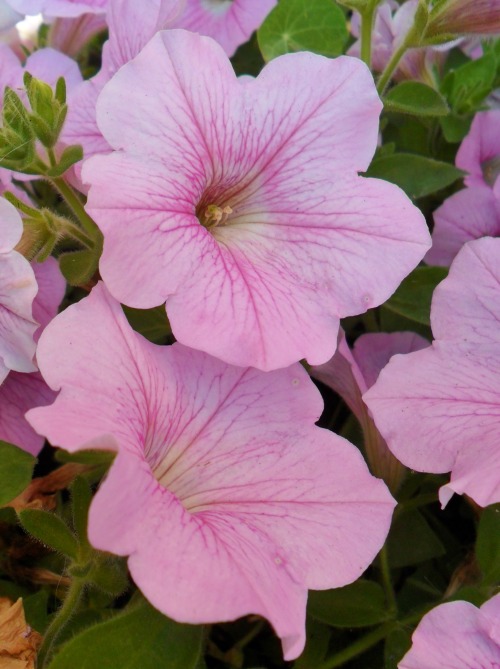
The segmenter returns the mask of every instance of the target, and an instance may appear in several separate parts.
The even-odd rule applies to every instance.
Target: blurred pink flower
[[[0,0],[0,35],[2,35],[9,32],[15,25],[18,22],[24,17],[12,8],[7,0]]]
[[[435,340],[430,348],[403,356],[395,356],[381,374],[377,382],[363,397],[392,453],[405,465],[419,471],[437,473],[451,472],[451,482],[440,489],[441,504],[446,504],[454,492],[469,495],[482,507],[500,501],[500,451],[498,446],[500,428],[500,240],[489,237],[467,243],[453,260],[448,277],[435,289],[431,311],[431,322]]]
[[[468,669],[475,668],[495,669],[500,666],[500,595],[496,595],[478,608],[469,602],[461,601],[449,602],[436,607],[423,617],[412,637],[413,646],[399,664],[399,669],[441,669],[448,667],[455,669]]]
[[[37,327],[32,314],[33,301],[37,292],[37,285],[34,273],[28,261],[14,249],[21,238],[23,227],[22,221],[17,211],[9,202],[0,197],[0,383],[5,379],[9,371],[29,372],[37,370],[33,360],[35,351],[34,333]]]
[[[496,190],[494,186],[500,173],[500,109],[477,113],[473,120],[469,134],[463,140],[456,157],[456,166],[468,173],[464,180],[467,187],[448,198],[434,213],[433,245],[426,255],[425,260],[428,264],[448,266],[462,246],[467,242],[485,236],[500,236],[500,179]]]
[[[277,0],[186,0],[184,10],[173,24],[172,27],[187,29],[215,39],[224,49],[228,56],[232,56],[238,47],[249,39],[253,31],[259,27],[269,13],[277,5]]]
[[[234,364],[267,370],[283,367],[305,357],[313,364],[323,364],[335,351],[339,317],[360,313],[385,301],[422,257],[429,245],[429,235],[421,213],[398,187],[383,181],[358,177],[357,172],[367,169],[376,146],[381,105],[368,69],[359,60],[343,57],[333,60],[307,53],[290,54],[271,61],[255,80],[238,81],[226,55],[214,41],[179,29],[157,34],[134,61],[123,67],[105,88],[98,103],[98,124],[114,151],[111,155],[93,157],[84,164],[84,179],[91,184],[87,208],[104,233],[104,250],[100,266],[102,277],[113,295],[127,305],[146,308],[167,302],[167,312],[177,340]],[[134,105],[127,103],[130,89],[134,91]]]
[[[7,0],[10,6],[18,12],[22,14],[31,15],[43,14],[52,17],[76,17],[86,13],[105,13],[109,0]]]
[[[400,5],[394,0],[386,0],[377,6],[372,36],[372,67],[375,72],[382,72],[412,26],[418,0],[408,0]],[[398,81],[410,79],[417,80],[433,85],[435,75],[434,70],[444,62],[446,55],[442,48],[419,48],[409,50],[401,60],[395,72],[394,79]],[[360,57],[361,47],[360,36],[361,22],[360,15],[354,11],[351,20],[351,32],[357,39],[348,51],[348,55]]]
[[[430,14],[430,19],[427,27],[426,36],[433,37],[441,35],[451,37],[465,35],[500,35],[500,0],[448,0],[437,4]]]
[[[488,186],[493,187],[500,172],[500,110],[495,109],[476,113],[469,132],[462,142],[456,157],[456,166],[468,173],[464,180],[467,186]]]
[[[431,265],[449,266],[458,252],[466,242],[486,236],[500,236],[500,200],[495,195],[493,190],[484,185],[466,188],[449,197],[434,213],[434,227],[432,235],[433,244],[425,257],[425,262]]]
[[[22,232],[22,221],[15,208],[4,199],[0,199],[0,237],[2,241],[0,252],[0,438],[37,455],[45,440],[34,432],[24,418],[24,413],[30,408],[53,401],[55,394],[46,385],[38,373],[28,373],[37,369],[34,359],[35,343],[44,327],[54,316],[64,294],[65,284],[56,261],[51,258],[44,263],[31,266],[23,256],[12,250],[19,240]]]
[[[153,605],[176,620],[193,623],[227,621],[253,612],[269,619],[282,639],[286,659],[296,658],[304,647],[307,588],[327,589],[355,581],[370,563],[384,542],[395,503],[383,482],[371,476],[359,452],[348,441],[313,425],[322,411],[322,398],[300,365],[265,374],[254,369],[230,367],[216,359],[178,344],[168,347],[155,346],[130,329],[120,306],[100,283],[86,299],[62,312],[46,329],[39,343],[38,360],[45,379],[59,394],[53,406],[29,411],[28,421],[53,444],[72,451],[84,448],[117,448],[118,454],[90,509],[89,536],[94,547],[129,557],[130,575]]]
[[[57,18],[51,23],[48,38],[48,43],[51,47],[72,57],[76,56],[87,43],[98,34],[107,28],[106,16],[102,14],[87,13],[77,17],[63,18]]]
[[[404,475],[404,468],[388,449],[386,444],[374,424],[367,407],[362,399],[362,395],[375,383],[381,370],[386,366],[393,355],[412,352],[429,346],[429,342],[417,334],[411,332],[381,333],[371,333],[363,335],[357,339],[352,350],[348,347],[343,330],[340,330],[338,348],[332,359],[323,365],[311,368],[310,372],[312,376],[331,388],[344,400],[358,420],[362,428],[366,457],[372,473],[386,482],[392,492],[397,490]]]

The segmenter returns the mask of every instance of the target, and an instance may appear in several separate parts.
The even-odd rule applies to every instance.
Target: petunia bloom
[[[450,483],[440,489],[440,499],[444,506],[454,493],[467,494],[483,507],[500,501],[500,452],[498,445],[500,432],[500,239],[485,238],[467,243],[453,261],[448,277],[435,289],[431,311],[431,323],[435,340],[430,348],[406,355],[393,357],[375,384],[364,396],[378,428],[394,455],[405,465],[419,471],[437,473],[451,472]]]
[[[376,146],[381,105],[369,70],[357,59],[343,57],[333,60],[308,53],[289,54],[271,61],[257,78],[239,82],[223,50],[212,40],[177,29],[158,33],[132,62],[124,66],[106,86],[98,102],[98,124],[114,153],[94,157],[84,163],[84,179],[91,184],[87,207],[104,234],[104,250],[100,265],[101,274],[112,295],[129,306],[148,308],[164,302],[177,340],[233,364],[269,370],[285,366],[305,357],[313,364],[323,364],[334,352],[340,317],[360,313],[385,301],[426,252],[430,239],[421,213],[399,188],[384,181],[359,177],[356,173],[367,169]],[[134,89],[134,102],[130,106],[129,91]]]
[[[56,395],[47,385],[38,372],[24,373],[11,371],[0,386],[0,439],[16,445],[34,455],[38,454],[44,444],[44,438],[35,432],[25,419],[25,412],[32,408],[50,404],[54,401]],[[33,303],[33,317],[36,322],[37,329],[34,334],[34,340],[38,340],[44,327],[54,318],[64,294],[66,284],[59,270],[57,262],[53,257],[40,264],[35,262],[32,266],[37,284],[37,293]]]
[[[33,301],[37,292],[37,285],[34,273],[28,261],[14,249],[21,238],[23,227],[18,211],[8,202],[0,197],[0,383],[4,380],[10,370],[16,370],[20,372],[29,372],[37,370],[33,361],[35,350],[34,334],[37,327],[32,314]]]
[[[43,14],[52,17],[76,17],[86,13],[105,13],[109,0],[7,0],[11,7],[22,14],[31,15]]]
[[[475,115],[470,131],[461,144],[456,157],[456,165],[467,173],[464,180],[467,187],[448,198],[434,213],[433,245],[425,257],[426,262],[433,265],[449,265],[462,246],[467,242],[485,236],[500,236],[500,181],[497,179],[500,173],[500,135],[498,131],[500,124],[500,109],[485,112],[480,112]],[[494,187],[498,180],[498,188]]]
[[[413,646],[399,664],[399,669],[441,669],[448,667],[455,669],[468,669],[475,668],[494,669],[500,665],[500,595],[496,595],[478,608],[469,602],[459,601],[448,602],[437,607],[423,617],[412,637]]]
[[[392,454],[375,426],[367,407],[363,401],[362,396],[376,381],[380,372],[394,355],[420,350],[429,346],[429,342],[417,334],[410,332],[382,333],[369,333],[358,337],[351,351],[348,345],[343,331],[340,330],[338,348],[331,360],[320,366],[312,367],[310,371],[311,375],[334,390],[346,403],[360,423],[363,433],[364,447],[368,463],[373,474],[383,479],[393,492],[397,490],[404,476],[404,467]]]
[[[426,35],[430,37],[442,36],[450,39],[455,36],[466,35],[500,35],[500,0],[448,0],[437,4],[431,13],[429,22],[427,26]]]
[[[496,109],[477,113],[474,118],[469,132],[462,142],[456,156],[456,165],[468,173],[464,179],[466,186],[488,186],[493,187],[497,178],[500,174],[500,111]]]
[[[196,623],[227,621],[253,612],[268,618],[282,639],[287,660],[299,655],[305,642],[305,607],[308,588],[322,589],[340,586],[358,578],[383,544],[395,503],[383,482],[371,476],[361,455],[349,442],[314,425],[322,410],[321,396],[300,364],[267,374],[251,368],[237,368],[178,344],[168,347],[155,346],[130,329],[120,306],[100,283],[85,299],[63,311],[44,331],[38,347],[38,363],[46,381],[59,394],[53,406],[29,411],[29,422],[53,444],[69,450],[116,447],[118,454],[90,509],[89,538],[96,548],[127,556],[131,576],[153,605],[177,621]]]
[[[228,56],[232,56],[238,47],[249,39],[253,31],[259,27],[269,13],[277,5],[277,0],[186,0],[184,10],[173,24],[172,27],[182,28],[214,38],[224,49]]]

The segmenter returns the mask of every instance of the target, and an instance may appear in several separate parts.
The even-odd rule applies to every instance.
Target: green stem
[[[79,603],[83,593],[85,585],[85,580],[78,578],[73,578],[64,601],[62,605],[55,615],[44,636],[44,639],[38,655],[38,661],[37,665],[39,669],[43,669],[47,666],[52,654],[54,645],[59,635],[74,613]]]
[[[63,198],[83,227],[92,239],[95,239],[100,237],[97,226],[91,217],[86,212],[81,201],[71,187],[61,177],[55,178],[46,177]]]
[[[66,219],[62,219],[60,229],[64,236],[72,239],[78,242],[86,248],[92,250],[95,246],[94,241],[78,226],[72,223]]]
[[[397,507],[394,514],[394,518],[410,510],[414,510],[432,503],[436,503],[438,500],[438,494],[434,492],[419,495],[403,502],[400,502]]]
[[[409,626],[419,622],[423,616],[433,607],[429,606],[424,609],[414,613],[399,621],[395,620],[385,623],[379,627],[362,637],[346,648],[332,656],[316,667],[316,669],[336,669],[361,654],[365,652],[387,637],[390,633],[396,629]]]
[[[315,669],[334,669],[341,666],[355,657],[365,652],[385,638],[393,629],[396,624],[393,622],[388,622],[379,627],[362,637],[352,644],[338,653],[323,662]]]
[[[378,2],[371,2],[364,11],[361,16],[361,58],[370,69],[371,67],[372,36],[375,12]]]
[[[410,32],[404,40],[398,49],[394,52],[387,65],[380,77],[377,84],[377,90],[380,96],[383,95],[390,81],[391,77],[398,65],[400,61],[408,49],[408,45],[409,41],[408,37],[412,32],[410,29]]]
[[[379,561],[383,586],[385,592],[388,609],[392,614],[396,614],[397,610],[397,602],[392,582],[387,549],[384,545],[379,554]]]

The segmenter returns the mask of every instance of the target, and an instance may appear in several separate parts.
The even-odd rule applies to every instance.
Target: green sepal
[[[35,509],[23,509],[18,515],[21,525],[29,534],[42,543],[53,550],[66,556],[74,560],[78,559],[79,548],[77,539],[61,518],[52,513],[46,511]]]
[[[60,157],[56,166],[50,168],[47,172],[48,176],[56,178],[61,176],[76,163],[83,159],[83,149],[81,145],[73,145],[65,148]]]

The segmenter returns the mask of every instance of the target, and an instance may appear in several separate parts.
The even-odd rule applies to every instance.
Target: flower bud
[[[448,2],[440,3],[432,10],[426,34],[426,38],[447,37],[451,39],[457,36],[466,34],[493,35],[500,33],[500,0],[449,0]]]

